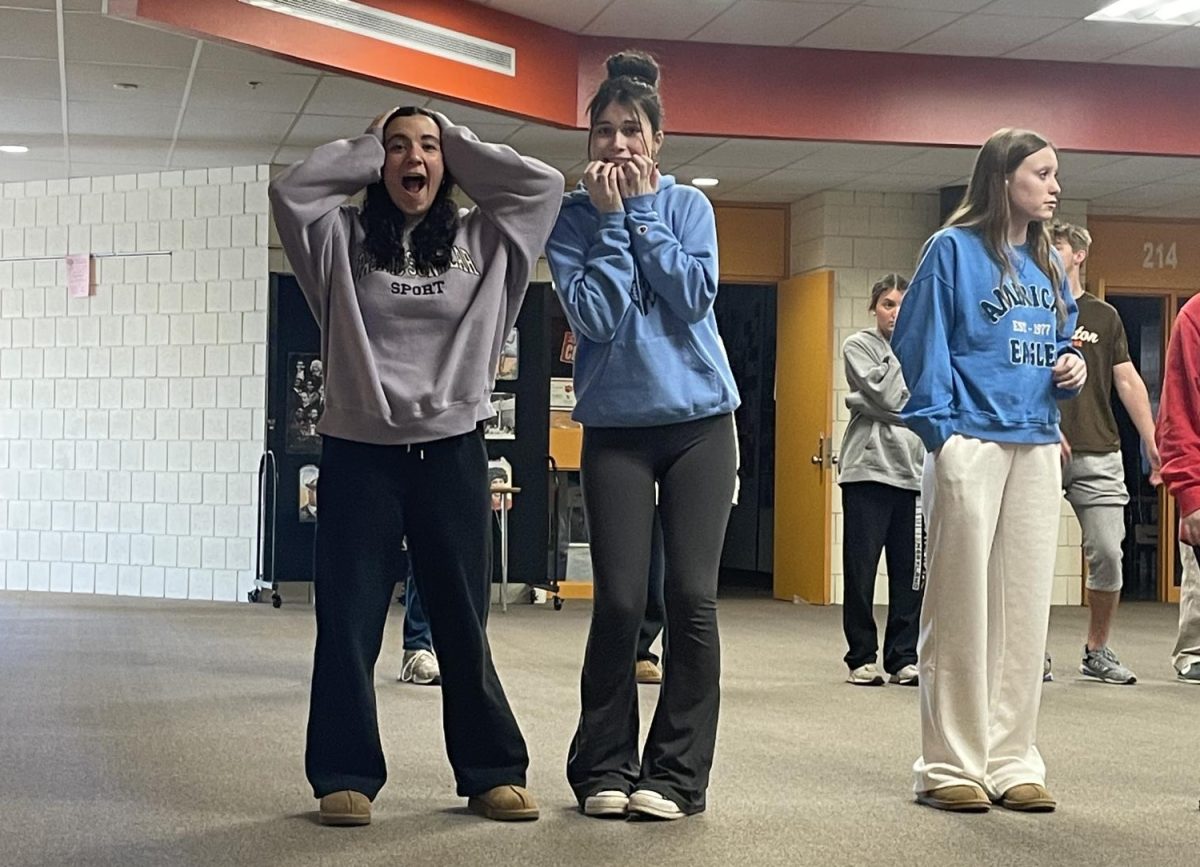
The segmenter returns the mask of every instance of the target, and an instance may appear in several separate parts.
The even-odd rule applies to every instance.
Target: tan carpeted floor
[[[531,784],[544,810],[537,824],[501,825],[474,818],[455,795],[441,740],[438,690],[397,684],[401,608],[395,608],[377,686],[392,778],[375,804],[375,824],[364,829],[318,827],[301,766],[313,624],[309,607],[186,603],[0,591],[0,865],[513,865],[517,867],[548,865],[1200,865],[1200,766],[1192,747],[1200,690],[1174,682],[1168,655],[1174,638],[1174,608],[1133,604],[1121,610],[1115,647],[1142,679],[1135,688],[1086,683],[1075,674],[1086,611],[1055,609],[1050,640],[1058,682],[1046,686],[1040,742],[1061,807],[1055,815],[952,816],[913,804],[909,768],[917,750],[916,689],[863,689],[843,684],[840,608],[816,609],[745,597],[723,601],[721,612],[725,656],[721,731],[707,814],[674,823],[601,822],[577,814],[562,770],[577,711],[577,683],[590,605],[571,601],[563,611],[521,605],[493,615],[490,627],[497,663],[532,750]],[[641,687],[644,707],[652,707],[654,688]]]

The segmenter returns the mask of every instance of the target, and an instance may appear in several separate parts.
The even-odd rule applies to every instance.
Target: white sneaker
[[[440,670],[436,656],[432,651],[423,650],[406,650],[404,653],[401,671],[398,677],[399,682],[407,682],[416,685],[435,685],[440,684]]]
[[[874,663],[869,663],[851,670],[847,678],[847,682],[855,685],[868,686],[882,686],[884,683],[884,679]]]
[[[919,686],[919,671],[916,665],[910,664],[903,667],[898,671],[892,674],[889,680],[890,683],[906,686]]]
[[[584,815],[595,817],[608,817],[625,816],[629,805],[630,798],[622,792],[617,790],[603,790],[589,796],[584,800],[583,811]]]
[[[638,789],[631,794],[628,799],[628,813],[665,820],[682,819],[685,815],[678,805],[655,792],[644,789]]]

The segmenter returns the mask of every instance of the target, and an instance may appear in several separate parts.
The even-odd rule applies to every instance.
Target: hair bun
[[[606,67],[609,79],[624,77],[641,81],[652,87],[657,87],[659,76],[659,66],[653,57],[647,53],[635,50],[631,50],[611,55],[606,62]]]

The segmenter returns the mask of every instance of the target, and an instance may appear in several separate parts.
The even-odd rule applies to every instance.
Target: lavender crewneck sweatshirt
[[[436,275],[419,274],[411,265],[401,274],[372,270],[360,274],[358,250],[364,235],[358,209],[344,200],[380,179],[385,154],[378,125],[361,136],[318,147],[307,159],[286,169],[269,185],[274,216],[282,243],[321,331],[321,354],[325,365],[326,405],[318,429],[322,434],[365,443],[402,444],[425,442],[465,433],[492,414],[489,401],[503,340],[515,321],[535,263],[555,222],[563,191],[563,177],[557,170],[503,145],[481,143],[470,130],[438,115],[445,166],[476,206],[463,216],[448,269]]]

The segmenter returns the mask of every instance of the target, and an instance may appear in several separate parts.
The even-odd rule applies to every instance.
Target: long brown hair
[[[1009,252],[1008,231],[1012,218],[1006,181],[1027,157],[1047,147],[1054,147],[1049,141],[1037,133],[1021,129],[1004,128],[994,132],[979,150],[972,175],[961,203],[945,222],[946,227],[956,226],[974,229],[980,235],[986,249],[1005,277],[1016,280],[1016,269]],[[1043,221],[1031,221],[1027,228],[1027,241],[1032,259],[1044,273],[1050,277],[1054,294],[1057,319],[1060,326],[1066,321],[1066,304],[1061,293],[1063,269],[1055,253],[1049,229]]]

